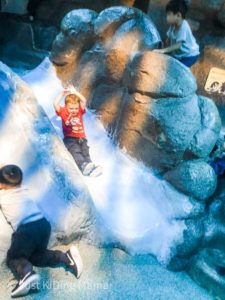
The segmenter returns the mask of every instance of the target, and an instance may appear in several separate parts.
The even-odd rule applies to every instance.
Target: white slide
[[[145,167],[140,163],[133,160],[120,149],[114,146],[101,123],[96,117],[95,113],[88,110],[84,118],[84,123],[92,159],[95,164],[102,166],[103,170],[103,175],[93,178],[83,176],[84,180],[89,190],[96,208],[100,214],[104,222],[121,244],[133,253],[150,253],[157,256],[160,261],[165,262],[168,258],[171,250],[177,240],[182,240],[183,231],[185,227],[183,221],[176,220],[183,217],[184,212],[188,213],[192,208],[189,198],[177,191],[165,181],[155,176],[151,170]],[[32,89],[39,103],[43,108],[60,136],[62,136],[61,125],[61,121],[55,114],[53,107],[53,101],[62,89],[61,84],[55,73],[55,69],[47,57],[37,68],[21,77]]]

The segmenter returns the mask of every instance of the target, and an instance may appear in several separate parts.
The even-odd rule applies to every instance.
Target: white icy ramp
[[[24,184],[29,187],[29,193],[32,199],[36,201],[43,214],[48,218],[52,225],[53,232],[52,241],[57,242],[59,238],[61,242],[68,242],[72,240],[82,238],[94,243],[101,243],[102,239],[106,239],[103,233],[105,226],[99,226],[99,218],[86,185],[80,173],[73,160],[66,150],[48,119],[42,108],[37,103],[30,88],[4,64],[0,63],[0,145],[1,153],[0,164],[18,164],[22,168],[24,175]],[[11,237],[11,230],[3,215],[0,213],[0,252],[5,251],[10,243]],[[0,264],[4,257],[0,254]]]
[[[188,197],[176,191],[171,185],[155,176],[153,172],[131,159],[119,149],[114,146],[102,125],[93,112],[88,111],[85,116],[84,121],[92,159],[97,164],[103,165],[103,176],[95,178],[84,178],[96,207],[105,223],[121,244],[131,251],[141,253],[146,252],[151,253],[157,256],[159,260],[164,261],[169,257],[170,251],[177,241],[181,241],[183,231],[185,227],[184,222],[176,220],[184,218],[193,210],[193,205]],[[46,58],[41,65],[23,77],[33,90],[39,102],[56,128],[59,133],[60,119],[56,118],[52,102],[62,88],[60,83],[55,73],[55,69]]]

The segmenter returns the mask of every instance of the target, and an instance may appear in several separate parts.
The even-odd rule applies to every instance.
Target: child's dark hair
[[[0,183],[8,185],[13,187],[16,186],[20,185],[22,181],[23,177],[23,175],[22,171],[18,166],[14,165],[6,165],[0,169]]]
[[[171,0],[166,6],[166,10],[167,14],[169,12],[175,13],[173,14],[181,13],[183,19],[185,19],[186,15],[188,11],[188,8],[187,1],[183,0]]]

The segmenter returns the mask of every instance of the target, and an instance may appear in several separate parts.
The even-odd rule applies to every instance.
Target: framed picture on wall
[[[210,94],[224,94],[225,96],[225,69],[222,69],[213,67],[210,71],[205,85],[205,91],[209,93]]]

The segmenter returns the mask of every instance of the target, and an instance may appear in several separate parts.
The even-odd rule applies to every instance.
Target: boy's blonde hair
[[[68,103],[75,104],[79,104],[80,102],[79,96],[78,98],[75,94],[70,94],[66,96],[65,99],[65,104],[67,105]]]

